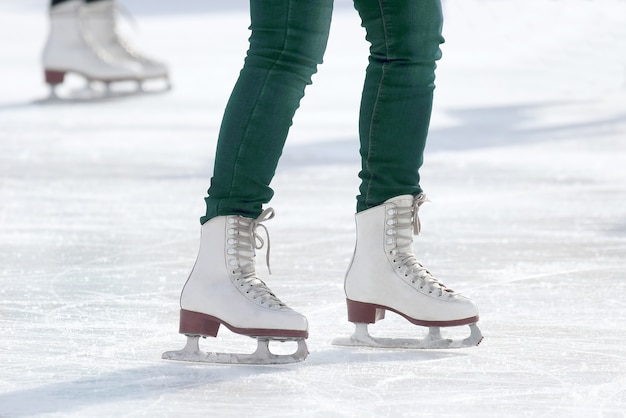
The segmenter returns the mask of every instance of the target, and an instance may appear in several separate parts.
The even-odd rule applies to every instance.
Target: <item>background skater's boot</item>
[[[451,348],[477,345],[483,339],[475,323],[479,320],[477,307],[471,300],[448,288],[438,280],[416,259],[413,248],[413,235],[419,233],[420,226],[418,214],[419,207],[427,198],[421,194],[415,197],[408,195],[395,197],[378,206],[356,214],[357,242],[352,261],[346,276],[345,283],[349,320],[357,325],[355,333],[350,339],[337,339],[334,344],[347,345],[367,345],[385,347],[428,348]],[[414,324],[431,328],[427,340],[374,338],[367,332],[367,325],[383,318],[386,310],[395,312]],[[454,341],[441,339],[439,327],[461,326],[470,324],[471,334],[466,340]]]
[[[100,49],[115,57],[120,61],[131,62],[140,67],[140,71],[138,81],[141,82],[152,79],[164,79],[168,88],[170,87],[169,80],[169,71],[166,64],[153,58],[149,57],[130,44],[120,33],[118,27],[118,15],[117,2],[114,0],[101,0],[96,2],[86,3],[81,7],[81,18],[87,28],[88,28],[90,36]]]
[[[82,0],[70,0],[54,6],[50,10],[50,31],[44,49],[42,59],[46,83],[52,87],[52,95],[55,96],[55,87],[63,82],[67,73],[76,73],[86,78],[89,82],[94,81],[103,82],[107,84],[116,81],[138,80],[141,76],[141,65],[127,60],[122,60],[110,53],[100,48],[90,35],[81,16]]]
[[[275,215],[270,207],[255,219],[238,216],[222,216],[211,219],[202,226],[199,255],[181,294],[180,333],[188,336],[188,345],[181,351],[164,353],[163,358],[179,360],[226,363],[286,363],[304,360],[308,353],[304,339],[308,337],[308,324],[305,317],[289,308],[275,296],[262,280],[257,277],[255,270],[255,249],[260,249],[264,242],[256,231],[259,226],[265,229],[261,222],[270,219]],[[220,325],[224,325],[233,332],[258,339],[259,344],[256,352],[252,354],[204,353],[199,351],[198,337],[216,337]],[[293,355],[275,355],[268,350],[269,340],[294,340],[298,342],[298,349]]]

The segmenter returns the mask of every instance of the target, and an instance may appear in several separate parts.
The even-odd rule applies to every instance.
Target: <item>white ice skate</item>
[[[255,249],[260,249],[265,243],[256,231],[258,227],[266,228],[261,223],[274,217],[273,209],[268,208],[256,220],[239,216],[222,216],[211,219],[202,226],[199,255],[181,294],[180,332],[188,337],[187,345],[182,350],[163,353],[162,358],[167,359],[198,362],[244,364],[278,364],[302,361],[307,357],[308,351],[305,340],[308,336],[308,324],[306,318],[288,307],[273,294],[263,281],[258,278],[255,271]],[[258,339],[258,349],[253,354],[207,353],[200,351],[198,343],[200,337],[216,337],[221,324],[235,333]],[[268,345],[269,341],[297,341],[298,349],[292,355],[279,355],[270,353]],[[267,259],[269,261],[269,236]]]
[[[130,60],[124,60],[101,48],[89,31],[81,17],[82,0],[71,0],[52,7],[50,11],[50,29],[48,38],[45,45],[42,58],[46,83],[51,86],[51,94],[53,98],[57,97],[56,87],[63,83],[67,73],[75,73],[85,78],[88,82],[89,89],[91,82],[103,82],[106,87],[105,93],[109,91],[110,83],[124,81],[140,81],[142,77],[142,69],[141,65]],[[87,97],[87,94],[79,97]]]
[[[408,195],[393,198],[378,206],[356,214],[357,242],[352,261],[346,276],[345,283],[349,321],[355,323],[356,328],[352,337],[335,339],[332,344],[337,345],[427,349],[468,347],[478,345],[483,338],[476,324],[479,318],[476,305],[469,299],[451,290],[441,283],[421,264],[416,260],[413,248],[413,236],[420,233],[418,210],[427,197],[421,194],[415,197]],[[385,311],[392,311],[404,317],[411,323],[429,328],[429,334],[422,339],[375,338],[368,333],[368,325],[384,318]],[[472,333],[466,339],[454,341],[442,338],[439,327],[449,327],[469,325]]]
[[[148,80],[161,79],[165,81],[165,88],[170,89],[169,71],[166,64],[153,58],[149,57],[130,44],[120,33],[118,27],[118,15],[117,2],[113,0],[101,0],[93,3],[85,3],[81,9],[81,18],[84,27],[88,28],[91,39],[98,47],[117,59],[124,62],[132,62],[140,67],[139,81],[141,86]]]

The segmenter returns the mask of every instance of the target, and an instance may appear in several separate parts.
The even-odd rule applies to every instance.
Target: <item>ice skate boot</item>
[[[268,208],[256,220],[239,216],[222,216],[211,219],[202,226],[200,249],[195,265],[183,289],[180,300],[181,307],[179,332],[188,336],[187,344],[183,350],[164,353],[162,357],[166,359],[201,362],[241,364],[276,364],[297,362],[305,359],[308,354],[305,340],[308,336],[308,324],[305,317],[289,308],[275,296],[262,280],[257,277],[255,270],[255,249],[259,249],[265,244],[257,232],[258,227],[266,228],[261,223],[274,217],[273,209]],[[221,324],[235,333],[258,339],[258,349],[252,354],[210,353],[201,352],[198,343],[199,337],[216,337]],[[270,340],[287,341],[297,341],[298,349],[292,355],[276,355],[269,351],[268,344]],[[267,257],[269,263],[269,251]]]
[[[477,307],[471,300],[453,291],[440,282],[416,259],[413,248],[413,236],[420,233],[418,210],[427,197],[421,194],[415,197],[408,195],[395,197],[378,206],[356,214],[357,241],[353,258],[345,279],[345,291],[347,299],[348,320],[356,325],[355,333],[349,338],[336,339],[332,344],[399,348],[458,348],[478,345],[483,338],[476,324],[479,318]],[[385,311],[392,311],[404,317],[411,323],[429,328],[428,336],[424,339],[375,338],[369,334],[367,326],[385,317]],[[468,338],[458,341],[442,339],[439,327],[448,327],[470,325],[471,333]]]
[[[116,81],[138,80],[141,75],[141,65],[127,60],[122,60],[103,50],[95,43],[80,16],[82,1],[78,0],[71,0],[52,7],[50,11],[50,32],[44,48],[42,60],[45,74],[45,82],[51,86],[51,95],[56,98],[56,87],[63,82],[67,73],[76,73],[86,78],[88,82],[96,81],[105,83],[108,89],[109,84]]]
[[[81,18],[86,26],[88,27],[93,40],[100,48],[120,60],[137,63],[141,69],[138,81],[141,88],[146,80],[161,79],[165,81],[165,88],[170,89],[169,71],[166,64],[155,59],[147,56],[139,51],[128,42],[120,33],[118,29],[117,19],[118,15],[117,4],[115,0],[100,0],[100,1],[84,4],[81,9]]]

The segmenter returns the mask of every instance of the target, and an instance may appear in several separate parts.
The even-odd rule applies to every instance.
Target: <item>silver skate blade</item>
[[[297,363],[305,360],[309,353],[306,343],[304,339],[295,339],[298,345],[297,349],[293,354],[283,355],[273,354],[269,349],[270,338],[257,338],[258,346],[254,353],[250,354],[224,353],[204,352],[199,349],[199,336],[188,336],[187,343],[183,349],[178,351],[171,351],[163,353],[162,358],[172,360],[204,363],[227,364],[268,365]],[[278,341],[285,341],[283,338]]]
[[[56,101],[60,99],[57,90],[56,85],[50,85],[50,93],[47,99],[49,101]]]
[[[468,338],[458,341],[442,338],[440,332],[439,327],[430,327],[428,336],[423,339],[385,338],[374,337],[369,334],[367,323],[355,323],[355,332],[348,338],[338,338],[332,341],[332,345],[346,346],[384,348],[407,349],[443,349],[473,347],[479,344],[482,340],[482,335],[476,324],[470,324],[471,333]]]

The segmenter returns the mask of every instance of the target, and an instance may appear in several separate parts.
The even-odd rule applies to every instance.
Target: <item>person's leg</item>
[[[201,224],[218,215],[238,215],[255,218],[262,212],[262,205],[271,199],[273,192],[269,185],[272,179],[296,110],[304,93],[305,86],[311,83],[311,78],[322,59],[327,42],[332,10],[332,0],[251,0],[251,30],[250,45],[244,65],[226,108],[219,135],[213,175],[206,200],[206,215],[201,218]]]
[[[445,348],[477,345],[483,338],[475,324],[479,319],[477,307],[471,300],[449,289],[429,272],[416,258],[413,247],[413,236],[420,233],[419,207],[427,200],[419,185],[419,174],[429,122],[433,96],[435,61],[440,57],[441,29],[442,21],[440,0],[355,0],[355,6],[361,15],[368,39],[372,43],[362,101],[360,130],[363,165],[360,175],[362,180],[356,215],[357,237],[356,247],[345,280],[345,288],[348,310],[348,320],[356,324],[357,330],[350,340],[337,342],[341,344],[385,346],[401,345],[407,348]],[[429,339],[406,342],[372,338],[367,332],[367,325],[383,318],[386,310],[402,315],[413,324],[431,327]],[[442,340],[438,327],[470,325],[471,336],[461,341]]]
[[[188,336],[188,346],[181,351],[164,353],[165,358],[187,360],[227,362],[290,362],[303,360],[308,353],[304,339],[308,338],[308,323],[305,317],[285,305],[256,274],[256,251],[263,243],[256,231],[261,224],[275,216],[272,207],[261,211],[262,204],[268,202],[272,194],[269,184],[273,176],[293,116],[317,66],[321,62],[328,35],[333,0],[251,0],[252,33],[248,55],[225,112],[218,142],[214,173],[207,203],[206,216],[202,218],[200,249],[193,269],[181,293],[180,332]],[[198,354],[198,336],[216,336],[220,325],[225,325],[233,332],[258,338],[259,348],[250,356],[232,355],[203,356]],[[290,356],[270,355],[267,348],[267,340],[298,340],[298,350]]]
[[[369,62],[366,73],[361,106],[359,132],[360,136],[362,163],[360,194],[357,198],[357,212],[376,206],[393,197],[407,194],[416,195],[421,192],[419,172],[423,159],[423,153],[429,126],[433,98],[435,62],[441,55],[439,45],[444,41],[441,34],[442,18],[440,0],[403,1],[399,0],[354,0],[355,6],[362,19],[362,26],[367,30],[367,40],[371,43]]]
[[[55,95],[56,86],[63,84],[66,73],[73,73],[81,75],[89,81],[98,81],[108,84],[117,81],[138,80],[141,76],[141,67],[136,63],[120,60],[101,50],[99,46],[94,43],[90,32],[91,28],[83,13],[86,6],[82,0],[68,0],[62,2],[54,1],[49,9],[49,32],[42,55],[42,61],[46,83],[51,86],[51,94]]]

